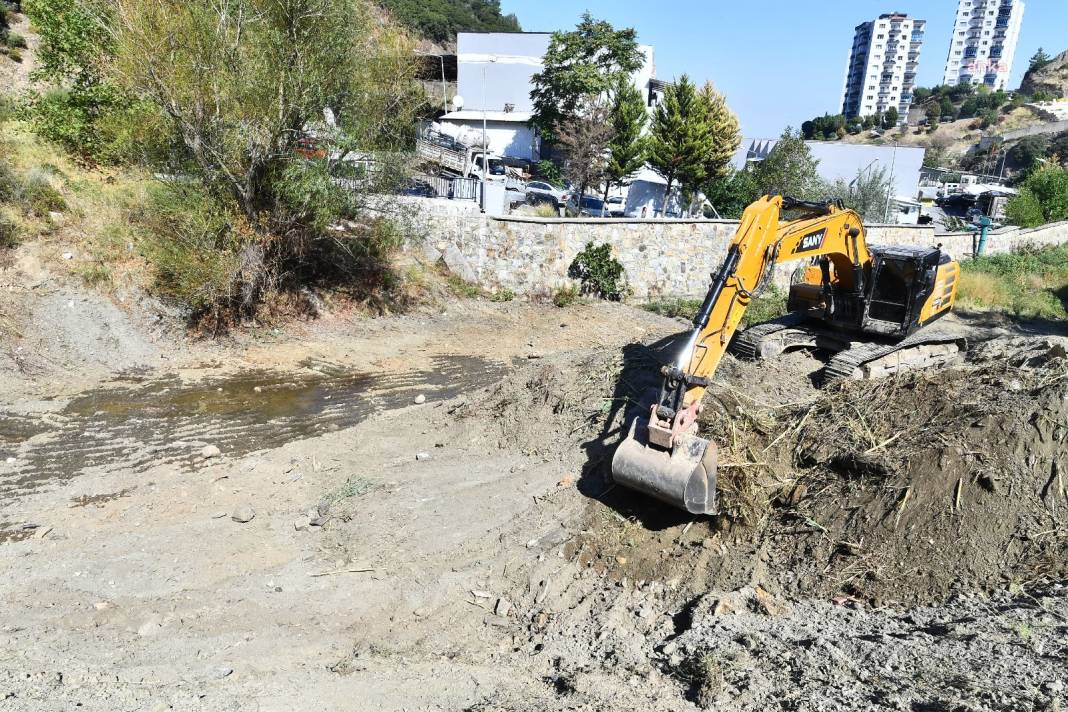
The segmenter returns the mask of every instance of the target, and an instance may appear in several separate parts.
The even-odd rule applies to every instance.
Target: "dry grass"
[[[1068,245],[1036,250],[1025,250],[1012,254],[986,256],[963,263],[961,282],[958,293],[958,301],[961,307],[1003,311],[1023,316],[1062,319],[1068,317],[1065,301],[1068,296]]]
[[[54,257],[49,267],[59,272],[73,275],[97,286],[125,284],[143,285],[146,273],[145,264],[138,251],[138,237],[129,225],[129,213],[143,202],[150,179],[133,172],[94,169],[75,163],[63,153],[37,137],[24,122],[9,121],[0,126],[3,154],[15,173],[28,180],[44,182],[62,199],[62,203],[45,203],[40,208],[21,211],[14,217],[22,242],[37,240],[50,248],[42,253]],[[64,251],[74,253],[74,260],[61,260]]]

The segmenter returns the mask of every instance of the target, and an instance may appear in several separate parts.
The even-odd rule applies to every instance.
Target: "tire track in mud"
[[[501,362],[470,356],[433,356],[430,368],[394,373],[371,374],[339,364],[315,360],[305,361],[300,372],[254,371],[186,383],[176,376],[153,378],[133,375],[78,396],[56,413],[29,415],[0,411],[0,503],[71,478],[88,469],[144,471],[156,465],[177,463],[192,466],[203,443],[213,444],[229,456],[239,456],[351,426],[376,413],[409,405],[421,393],[429,400],[441,400],[497,383],[511,366]]]

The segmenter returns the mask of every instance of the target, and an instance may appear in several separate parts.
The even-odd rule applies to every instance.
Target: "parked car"
[[[542,181],[532,181],[527,184],[526,189],[526,199],[529,204],[533,205],[541,203],[547,203],[559,208],[567,204],[570,198],[568,191],[556,188],[550,184]]]
[[[625,198],[622,196],[612,196],[606,202],[606,213],[611,217],[624,217],[625,211]]]
[[[589,195],[584,195],[580,205],[573,195],[567,205],[568,214],[573,216],[588,217],[603,217],[608,214],[605,209],[605,203],[599,198]]]

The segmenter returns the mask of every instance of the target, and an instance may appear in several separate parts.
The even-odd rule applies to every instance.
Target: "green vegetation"
[[[266,302],[290,303],[310,284],[382,309],[403,299],[389,256],[404,241],[399,224],[380,212],[364,213],[365,195],[403,180],[398,151],[408,146],[423,94],[415,78],[411,38],[382,19],[369,0],[296,0],[284,4],[254,0],[239,13],[207,0],[31,0],[26,7],[41,35],[39,80],[52,85],[32,99],[29,111],[36,132],[86,161],[143,167],[171,178],[150,190],[142,206],[130,215],[137,251],[148,261],[150,285],[156,293],[187,309],[193,319],[218,327],[255,312]],[[352,154],[378,156],[377,170],[358,192],[332,179]],[[37,211],[56,209],[54,198],[41,188],[34,204]],[[102,268],[82,275],[88,281],[105,282]],[[335,118],[328,126],[323,117],[327,108]]]
[[[762,323],[783,316],[786,312],[786,293],[775,286],[769,286],[764,293],[757,295],[750,304],[743,317],[742,324],[746,326]],[[670,298],[648,302],[642,305],[643,309],[671,318],[682,318],[690,321],[695,317],[702,303],[702,299]]]
[[[729,163],[741,140],[738,119],[727,107],[724,97],[707,82],[699,91],[685,74],[666,89],[663,101],[656,107],[649,136],[648,163],[666,180],[664,205],[665,211],[672,187],[677,180],[685,195],[692,195],[707,182],[726,177]]]
[[[476,299],[482,295],[481,287],[477,283],[470,282],[457,275],[449,274],[446,279],[446,283],[450,291],[456,296],[469,299]]]
[[[976,119],[976,128],[985,129],[999,122],[999,113],[1008,113],[1027,101],[1026,97],[1000,90],[991,92],[987,87],[962,84],[930,88],[916,87],[913,92],[913,106],[925,108],[929,127],[934,128],[941,123],[971,118]],[[832,141],[873,129],[889,130],[897,126],[902,117],[896,107],[890,107],[885,113],[880,112],[873,115],[852,117],[841,114],[832,115],[828,114],[805,121],[801,126],[801,134],[805,139]]]
[[[521,28],[515,15],[502,15],[499,0],[380,0],[381,4],[392,12],[393,17],[400,23],[437,42],[447,42],[455,39],[457,32],[520,32]]]
[[[22,62],[22,56],[20,50],[25,49],[27,45],[25,38],[21,35],[10,30],[10,19],[9,12],[4,0],[0,0],[0,56],[6,56],[13,61]]]
[[[802,199],[817,199],[824,190],[817,171],[819,161],[814,159],[809,148],[799,133],[794,132],[791,127],[786,127],[779,141],[768,157],[751,168],[756,189],[754,199],[762,195],[773,195],[780,194]]]
[[[554,32],[544,58],[542,70],[533,76],[531,96],[533,107],[532,124],[552,143],[558,126],[569,123],[582,116],[592,103],[612,90],[622,78],[627,78],[641,67],[643,59],[637,43],[637,32],[632,28],[617,30],[608,22],[596,20],[586,11],[575,30]]]
[[[1036,227],[1053,222],[1068,220],[1068,168],[1050,166],[1038,170],[1030,175],[1020,186],[1019,194],[1010,200],[1006,208],[1007,219],[1010,223],[1024,227]]]
[[[1042,249],[1024,249],[1012,254],[984,256],[962,263],[962,278],[958,296],[959,306],[1005,311],[1022,316],[1064,319],[1068,316],[1065,306],[1068,299],[1068,244]]]
[[[590,295],[612,301],[620,301],[625,298],[629,291],[626,281],[625,271],[621,263],[612,256],[611,245],[607,244],[596,246],[591,242],[575,257],[568,270],[568,276],[581,282],[581,294]]]
[[[621,187],[627,185],[631,179],[645,164],[648,148],[644,131],[648,118],[645,102],[640,91],[626,77],[619,77],[612,91],[612,103],[610,111],[612,134],[607,147],[608,158],[604,173],[605,191],[603,197],[606,200],[613,185]]]
[[[552,303],[559,308],[565,308],[571,305],[577,301],[579,297],[579,289],[571,284],[560,288],[555,291],[552,296]]]
[[[1053,58],[1047,54],[1043,48],[1039,47],[1035,54],[1029,59],[1028,73],[1038,71],[1052,62]]]

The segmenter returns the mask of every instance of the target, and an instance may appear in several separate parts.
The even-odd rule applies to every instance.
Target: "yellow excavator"
[[[617,449],[612,462],[613,480],[695,514],[715,514],[716,506],[717,449],[713,443],[697,436],[697,421],[703,397],[720,362],[729,347],[740,357],[770,358],[794,347],[811,346],[836,352],[823,371],[824,380],[871,377],[903,369],[938,365],[955,359],[965,345],[957,331],[927,326],[952,310],[956,297],[961,267],[939,248],[869,246],[860,217],[839,204],[801,201],[781,196],[765,196],[747,207],[725,258],[694,320],[693,329],[675,362],[660,369],[663,379],[658,398],[632,422],[626,438]],[[790,287],[786,317],[746,329],[731,343],[748,305],[770,280],[775,264],[808,259],[799,281]]]

